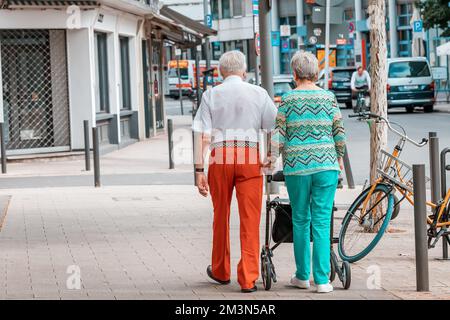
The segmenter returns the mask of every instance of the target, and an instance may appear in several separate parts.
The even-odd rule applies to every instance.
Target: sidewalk
[[[386,234],[377,248],[365,259],[352,265],[352,285],[349,291],[343,290],[339,281],[335,280],[335,292],[328,295],[319,295],[310,290],[297,290],[287,285],[294,268],[291,244],[284,244],[275,250],[273,259],[279,279],[271,291],[260,290],[254,294],[241,294],[236,279],[236,266],[239,258],[238,223],[235,201],[231,221],[232,284],[228,286],[215,285],[209,282],[205,270],[210,261],[212,216],[210,200],[201,198],[191,186],[124,186],[103,188],[81,187],[27,189],[0,191],[0,195],[11,195],[12,199],[0,233],[0,299],[219,299],[371,299],[450,298],[449,263],[435,260],[440,254],[440,248],[429,251],[431,293],[417,294],[415,288],[413,219],[411,209],[406,206],[392,226],[402,232]],[[72,289],[78,274],[74,270],[80,270],[81,288],[72,290],[68,289],[67,282]],[[349,191],[338,191],[338,205],[349,198]],[[343,214],[340,210],[335,221],[337,231]],[[373,288],[378,278],[381,286],[378,290]],[[261,231],[265,228],[262,216]],[[262,290],[262,282],[256,283]]]
[[[122,185],[159,184],[163,182],[162,176],[166,176],[169,184],[193,184],[192,163],[176,163],[175,169],[169,170],[169,155],[167,135],[162,134],[147,140],[141,141],[116,151],[100,156],[101,177],[104,185]],[[85,171],[85,163],[84,156],[74,159],[60,158],[52,160],[39,160],[15,163],[8,163],[7,174],[0,174],[0,188],[19,188],[25,186],[61,187],[66,186],[93,186],[93,159],[91,154],[91,171]],[[192,138],[190,130],[191,116],[173,116],[175,130],[174,143],[176,147],[185,146],[192,149]]]

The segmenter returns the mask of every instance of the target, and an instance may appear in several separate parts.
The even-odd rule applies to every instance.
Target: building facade
[[[289,73],[289,63],[293,54],[300,48],[316,52],[323,51],[325,39],[325,0],[272,0],[271,22],[274,63],[274,74],[282,74]],[[370,45],[367,10],[368,6],[368,0],[333,0],[332,5],[330,39],[336,66],[346,66],[358,64],[367,64],[370,57]],[[247,55],[249,68],[252,73],[255,69],[254,12],[254,0],[209,0],[209,12],[212,16],[214,29],[218,31],[217,37],[211,37],[212,55],[213,59],[218,59],[223,52],[233,49],[241,50]],[[386,0],[388,51],[390,57],[406,57],[413,55],[412,48],[414,33],[412,22],[414,14],[414,0]],[[203,12],[202,1],[190,0],[169,0],[171,7],[201,21],[203,16],[198,13]]]
[[[42,153],[79,150],[84,148],[83,121],[88,120],[91,126],[98,127],[102,149],[106,151],[123,147],[138,140],[150,137],[165,129],[164,90],[164,76],[167,64],[163,53],[166,47],[174,44],[190,47],[199,45],[203,35],[196,31],[194,25],[189,29],[181,25],[189,22],[177,21],[161,14],[162,4],[155,0],[103,0],[31,1],[0,0],[0,121],[4,122],[7,154],[19,154]]]

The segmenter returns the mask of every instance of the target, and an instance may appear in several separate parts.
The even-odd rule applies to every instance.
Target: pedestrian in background
[[[343,168],[343,159],[345,147],[345,134],[340,110],[334,94],[315,85],[318,77],[319,69],[317,57],[310,53],[301,51],[296,53],[292,59],[291,64],[297,88],[287,93],[283,97],[277,114],[275,131],[272,137],[272,151],[270,164],[272,167],[281,152],[283,156],[283,169],[292,209],[294,250],[296,265],[296,272],[291,279],[291,284],[297,287],[306,289],[310,287],[310,229],[312,226],[313,248],[313,274],[318,293],[332,292],[333,288],[329,282],[330,262],[330,226],[333,203],[338,182],[338,174]]]
[[[259,277],[259,235],[263,188],[262,165],[259,154],[259,141],[261,130],[271,130],[274,126],[276,115],[276,108],[271,98],[263,88],[245,82],[246,74],[246,59],[244,54],[238,51],[230,51],[222,55],[219,62],[219,70],[224,80],[222,84],[206,91],[203,95],[201,104],[194,120],[193,129],[195,133],[195,147],[196,153],[195,166],[197,186],[200,194],[206,196],[210,192],[214,209],[212,257],[212,263],[207,268],[207,273],[210,278],[221,284],[230,284],[230,250],[229,231],[230,205],[234,189],[236,189],[240,220],[241,259],[237,267],[238,280],[242,292],[252,292],[257,290],[255,282]],[[204,158],[208,148],[212,149],[209,161],[208,177],[204,173]]]

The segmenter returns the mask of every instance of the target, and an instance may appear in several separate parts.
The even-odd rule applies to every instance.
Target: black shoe
[[[230,280],[225,280],[227,281],[220,280],[214,277],[212,273],[212,268],[210,264],[207,268],[207,275],[213,280],[220,284],[225,285],[229,284],[230,282]]]
[[[251,293],[257,291],[257,286],[255,285],[254,287],[247,289],[241,289],[241,292],[244,293]]]

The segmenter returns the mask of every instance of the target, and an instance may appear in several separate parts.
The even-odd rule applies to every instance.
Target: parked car
[[[284,94],[293,89],[297,86],[294,80],[292,75],[275,75],[273,76],[274,86],[274,100],[277,106],[281,102],[281,98]],[[252,84],[256,84],[256,82],[255,78],[252,78],[247,81]],[[261,85],[261,83],[258,84]]]
[[[281,102],[281,97],[287,92],[295,88],[296,86],[295,82],[292,75],[276,75],[273,77],[274,85],[274,100],[277,105]]]
[[[335,93],[338,103],[345,103],[347,108],[352,108],[352,97],[351,82],[351,78],[356,69],[355,67],[336,67],[331,69],[331,73],[329,81],[329,89]]]
[[[424,112],[432,112],[434,107],[435,99],[435,85],[433,80],[430,66],[426,58],[422,57],[415,57],[413,58],[396,58],[388,59],[388,64],[387,99],[389,108],[398,107],[405,107],[407,112],[413,112],[415,107],[423,107]]]

